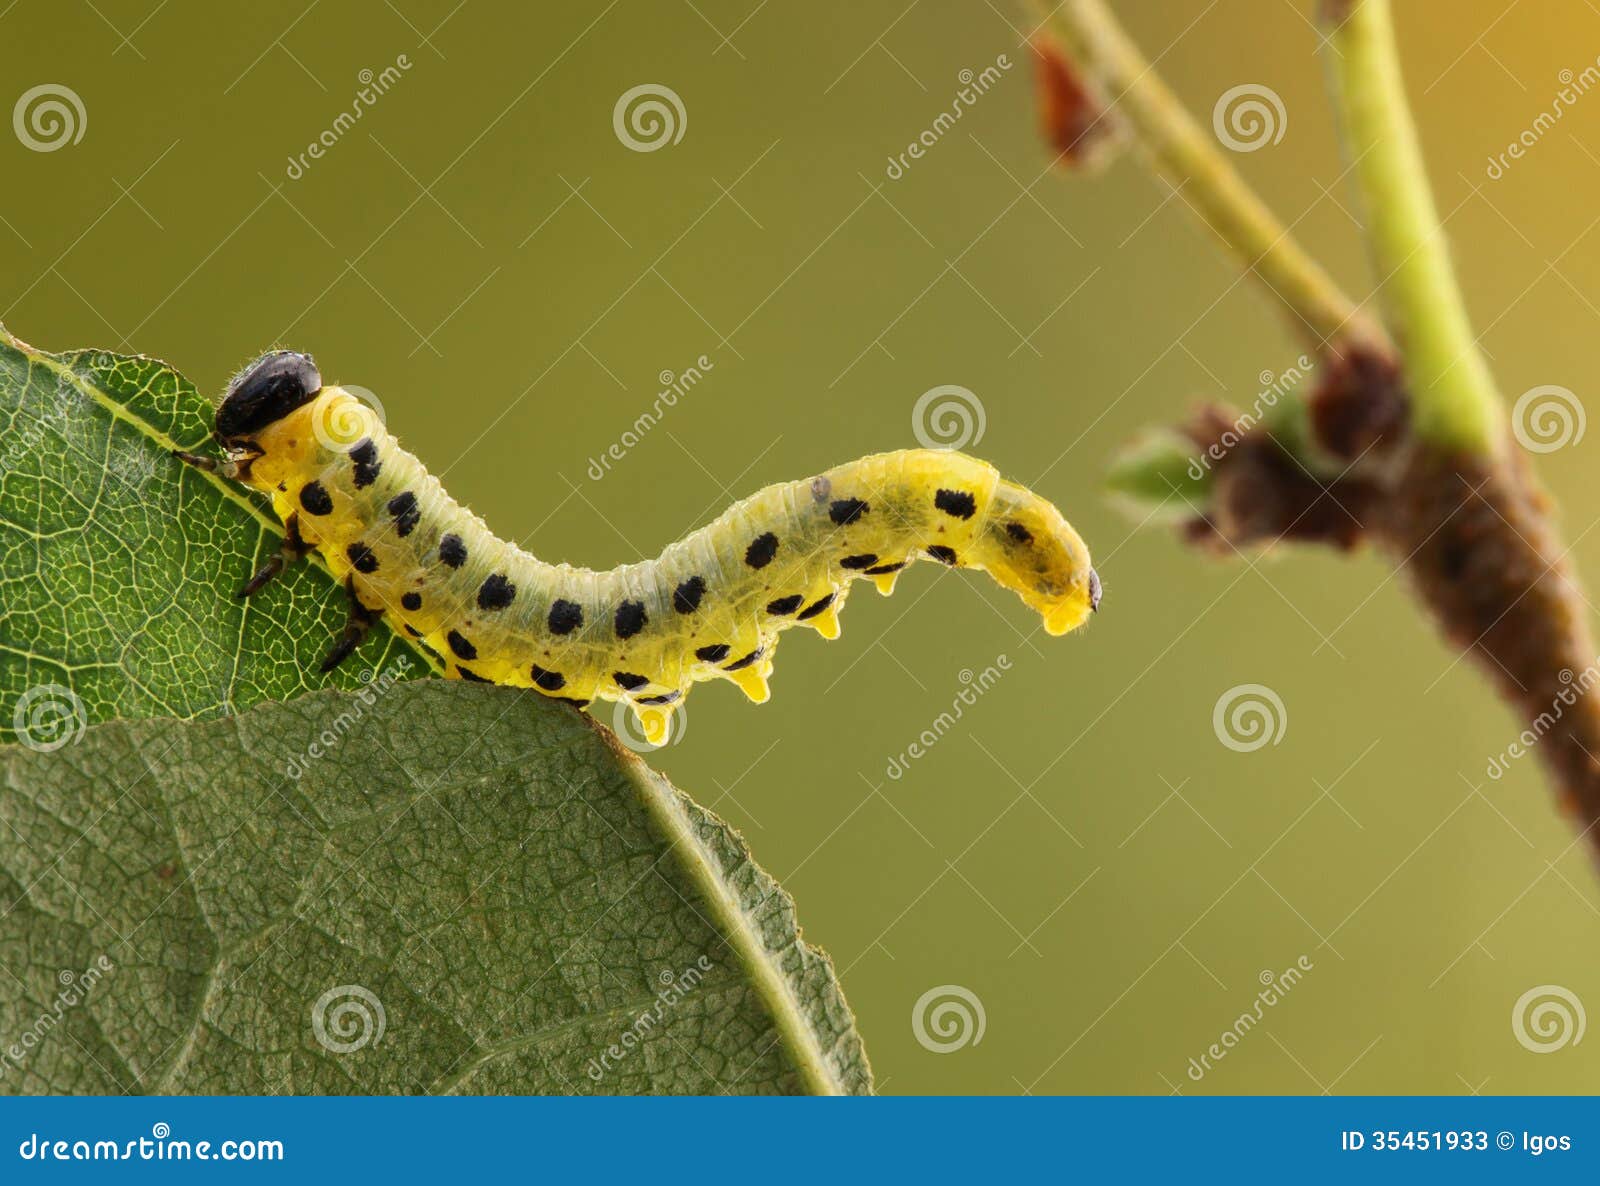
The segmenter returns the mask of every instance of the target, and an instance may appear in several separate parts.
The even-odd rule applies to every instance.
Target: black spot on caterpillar
[[[976,510],[975,498],[969,491],[953,490],[941,488],[935,492],[935,506],[946,513],[963,520],[972,518]]]
[[[987,572],[1039,613],[1051,635],[1073,631],[1099,606],[1100,587],[1085,544],[1052,504],[976,459],[954,452],[910,450],[867,456],[806,480],[768,486],[648,561],[603,572],[545,563],[497,537],[448,494],[351,394],[323,383],[310,356],[277,351],[259,360],[232,383],[217,413],[214,430],[227,461],[180,453],[181,458],[268,494],[287,531],[282,550],[244,587],[252,593],[307,550],[318,549],[351,598],[350,620],[328,659],[329,667],[353,652],[370,623],[385,613],[444,659],[451,677],[530,687],[582,706],[596,698],[628,701],[651,740],[664,738],[671,715],[695,682],[726,678],[757,702],[765,701],[779,632],[803,623],[830,640],[839,634],[838,614],[854,580],[870,580],[887,596],[904,567],[920,558]]]

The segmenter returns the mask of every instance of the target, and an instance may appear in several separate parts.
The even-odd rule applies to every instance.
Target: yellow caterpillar
[[[602,572],[543,562],[495,536],[391,437],[363,403],[338,386],[324,386],[310,356],[281,350],[264,356],[233,381],[217,412],[213,431],[228,459],[178,453],[182,459],[269,494],[286,531],[281,549],[239,592],[248,597],[310,549],[318,549],[350,595],[349,622],[322,666],[328,672],[351,654],[374,621],[386,614],[439,655],[450,677],[529,687],[585,707],[595,698],[628,701],[652,743],[665,739],[672,714],[695,681],[729,679],[758,704],[766,700],[778,634],[804,624],[830,640],[839,634],[838,615],[853,580],[869,579],[887,596],[904,567],[922,557],[987,572],[1042,615],[1046,631],[1059,636],[1081,625],[1100,602],[1100,584],[1083,541],[1049,501],[1000,477],[992,466],[958,453],[914,449],[865,457],[808,480],[769,486],[650,560]]]

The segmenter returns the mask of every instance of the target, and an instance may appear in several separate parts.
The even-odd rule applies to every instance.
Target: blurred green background
[[[689,2],[380,4],[16,0],[0,12],[6,105],[39,82],[71,86],[88,116],[82,141],[45,154],[0,136],[0,316],[38,347],[108,346],[164,356],[209,390],[274,343],[314,352],[326,377],[377,392],[394,431],[498,530],[546,558],[606,566],[647,556],[753,489],[875,450],[911,446],[917,396],[944,383],[976,392],[987,420],[975,452],[1058,502],[1091,544],[1106,587],[1104,610],[1081,635],[1052,641],[1016,601],[979,579],[917,567],[888,602],[858,591],[836,644],[797,634],[784,645],[769,706],[711,687],[691,699],[684,737],[652,760],[734,824],[797,899],[806,934],[834,957],[886,1092],[1591,1092],[1600,1041],[1536,1055],[1514,1038],[1511,1007],[1528,988],[1553,983],[1600,1007],[1600,901],[1594,869],[1528,758],[1496,782],[1484,770],[1516,730],[1475,671],[1438,642],[1384,563],[1285,549],[1253,563],[1209,561],[1117,515],[1099,489],[1107,458],[1144,424],[1174,421],[1199,397],[1248,402],[1297,355],[1267,306],[1161,184],[1125,158],[1096,178],[1045,173],[1023,10],[1013,4]],[[1584,0],[1397,5],[1411,93],[1472,312],[1508,397],[1542,383],[1592,391],[1600,98],[1584,96],[1498,181],[1485,168],[1600,51],[1600,13]],[[1203,121],[1228,87],[1260,83],[1283,98],[1282,141],[1235,159],[1294,230],[1358,296],[1371,292],[1327,104],[1309,0],[1119,4],[1129,27]],[[1582,571],[1600,576],[1592,438],[1541,459]],[[1254,682],[1279,695],[1288,727],[1278,744],[1242,754],[1218,742],[1212,708],[1229,689]],[[618,96],[646,82],[675,90],[686,114],[681,142],[636,153],[612,131]],[[944,1054],[919,1044],[911,1020],[919,997],[953,984],[982,1001],[983,1037]],[[1188,1068],[1256,999],[1262,975],[1304,958],[1314,969],[1198,1083]],[[707,377],[596,482],[585,471],[655,401],[661,372],[680,373],[705,354]],[[886,165],[1002,53],[1012,63],[954,128],[896,181]],[[295,179],[288,161],[331,126],[362,83],[404,54],[410,65],[355,125]],[[886,767],[1001,654],[1012,666],[902,778]]]

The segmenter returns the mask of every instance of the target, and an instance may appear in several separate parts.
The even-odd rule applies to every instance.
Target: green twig
[[[1404,358],[1415,431],[1422,440],[1439,447],[1482,455],[1493,453],[1501,436],[1502,410],[1496,388],[1474,338],[1429,186],[1403,84],[1388,0],[1348,0],[1325,6],[1331,29],[1333,96],[1342,118],[1346,144],[1365,208],[1367,241],[1383,286],[1388,317]]]
[[[1348,296],[1307,253],[1226,160],[1212,136],[1189,115],[1100,0],[1066,0],[1047,12],[1046,23],[1078,66],[1131,128],[1159,171],[1179,189],[1185,201],[1264,284],[1291,317],[1295,330],[1319,353],[1331,342],[1374,333]]]

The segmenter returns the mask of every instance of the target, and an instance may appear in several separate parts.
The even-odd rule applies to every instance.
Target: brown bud
[[[1358,344],[1347,344],[1340,352],[1331,352],[1324,357],[1309,403],[1311,426],[1318,445],[1332,456],[1350,462],[1365,453],[1394,446],[1404,435],[1409,415],[1409,402],[1403,388],[1399,365],[1389,352]]]
[[[1109,151],[1120,138],[1121,127],[1089,82],[1080,74],[1056,41],[1046,33],[1033,38],[1040,119],[1044,136],[1058,155],[1058,162],[1070,167],[1096,166],[1103,162]]]
[[[1341,550],[1350,550],[1361,541],[1374,505],[1375,489],[1358,480],[1327,482],[1307,470],[1269,438],[1251,434],[1232,450],[1220,468],[1211,511],[1216,532],[1237,546],[1265,543],[1281,539],[1329,544]]]

